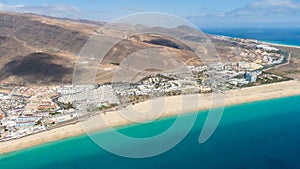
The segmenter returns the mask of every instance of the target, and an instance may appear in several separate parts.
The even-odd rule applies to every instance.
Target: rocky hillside
[[[74,67],[78,55],[83,47],[90,37],[96,33],[101,34],[101,29],[106,29],[102,27],[105,23],[92,21],[64,19],[54,18],[32,14],[26,14],[8,13],[0,12],[0,84],[37,85],[61,84],[72,83]],[[82,72],[90,70],[87,69],[97,69],[97,75],[96,79],[98,83],[110,82],[114,72],[129,54],[135,53],[141,60],[148,58],[143,58],[143,52],[138,52],[151,48],[159,48],[159,55],[163,56],[176,56],[183,62],[189,65],[202,65],[204,60],[200,60],[191,50],[188,46],[192,45],[196,45],[204,40],[201,36],[195,36],[193,30],[185,26],[180,26],[176,28],[169,29],[158,27],[147,28],[146,26],[142,28],[149,32],[162,32],[174,34],[184,40],[184,44],[177,39],[157,34],[141,34],[125,38],[111,49],[107,54],[104,59],[103,65],[93,68],[88,66],[83,68]],[[242,52],[243,47],[235,44],[230,44],[226,41],[221,41],[213,36],[209,36],[221,60],[237,61],[242,60],[240,53]],[[176,65],[177,60],[170,57],[167,59],[162,59],[158,60],[160,64],[172,64]],[[203,48],[203,54],[210,56],[214,54],[214,50],[207,51]],[[281,74],[291,75],[291,69],[282,69]],[[116,34],[124,35],[124,32],[116,32]],[[299,56],[297,52],[291,51]],[[293,60],[293,63],[299,63],[296,61]],[[103,43],[107,43],[104,39]]]
[[[44,83],[55,82],[60,83],[71,82],[71,77],[70,76],[75,59],[81,48],[93,31],[97,29],[96,25],[82,23],[69,20],[62,20],[29,14],[0,13],[0,60],[0,83],[17,84]]]
[[[26,14],[6,13],[0,12],[0,65],[0,84],[44,84],[71,83],[73,70],[76,58],[83,46],[87,41],[104,23],[79,20],[77,21],[66,19],[60,19],[30,14]],[[183,44],[171,38],[158,35],[139,35],[124,40],[114,47],[106,56],[105,63],[110,64],[120,63],[129,54],[139,50],[154,47],[159,47],[167,52],[172,52],[177,54],[185,62],[192,65],[198,65],[202,62],[197,60],[191,51]],[[107,81],[111,76],[111,72],[107,73],[108,76]]]

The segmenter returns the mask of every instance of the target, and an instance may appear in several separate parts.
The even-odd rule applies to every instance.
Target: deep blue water
[[[116,168],[123,169],[143,169],[164,168],[181,169],[185,168],[210,169],[300,169],[300,96],[290,97],[256,102],[233,106],[225,108],[224,114],[220,124],[213,136],[208,141],[203,144],[198,143],[199,134],[208,112],[199,113],[196,123],[186,138],[174,148],[167,152],[158,156],[144,159],[132,159],[120,157],[109,153],[100,148],[96,145],[85,135],[67,139],[0,156],[0,168],[3,169],[72,169]],[[123,133],[133,136],[137,136],[146,137],[153,134],[154,135],[166,129],[173,123],[175,118],[173,117],[154,122],[150,124],[131,126],[118,129]],[[96,133],[96,137],[108,137],[109,131]],[[136,145],[129,145],[127,150],[142,148]],[[112,140],[121,144],[123,140]]]
[[[279,44],[289,45],[296,46],[300,46],[300,28],[208,28],[206,29],[202,29],[203,32],[211,34],[228,36],[233,37],[240,38],[255,39],[261,41]]]

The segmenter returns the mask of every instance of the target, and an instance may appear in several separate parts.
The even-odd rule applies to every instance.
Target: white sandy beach
[[[94,116],[80,123],[70,125],[58,128],[22,138],[15,140],[0,143],[0,154],[6,153],[26,148],[44,143],[50,142],[86,133],[83,130],[93,131],[105,128],[107,124],[99,122],[100,116],[111,126],[119,126],[133,123],[132,121],[142,122],[173,115],[201,110],[209,109],[212,105],[212,94],[199,94],[197,95],[175,96],[162,98],[158,98],[151,100],[139,103],[133,106],[126,107],[127,111],[123,111],[126,117],[131,119],[131,121],[127,119],[117,111],[107,112],[106,114]],[[300,81],[286,81],[288,82],[283,82],[246,88],[228,91],[225,95],[224,106],[232,105],[255,101],[291,96],[296,95],[300,95]],[[138,113],[133,113],[136,109]],[[150,107],[152,103],[153,108]],[[84,126],[84,129],[81,127]]]
[[[300,49],[300,46],[288,45],[283,44],[279,44],[267,42],[262,42],[262,43],[273,46],[282,47],[295,48]]]

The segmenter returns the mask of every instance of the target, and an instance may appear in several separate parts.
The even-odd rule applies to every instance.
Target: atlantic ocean
[[[289,28],[283,27],[281,28],[204,28],[200,30],[204,32],[204,33],[227,36],[237,38],[253,39],[265,42],[284,45],[296,46],[300,46],[300,28]]]

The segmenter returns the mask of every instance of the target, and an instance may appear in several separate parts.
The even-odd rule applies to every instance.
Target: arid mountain
[[[0,56],[1,60],[0,65],[0,83],[17,84],[42,84],[51,82],[70,82],[71,78],[72,68],[76,58],[76,54],[78,54],[81,48],[87,40],[90,35],[97,29],[97,25],[85,24],[68,20],[61,20],[52,18],[29,14],[0,13]]]
[[[0,55],[1,59],[0,66],[0,83],[5,84],[42,84],[65,83],[71,83],[74,64],[80,51],[89,38],[104,24],[104,23],[81,20],[59,19],[31,14],[1,13],[0,14]],[[148,35],[144,34],[131,37],[122,41],[111,50],[105,58],[104,63],[110,64],[113,63],[120,63],[129,54],[142,49],[153,48],[160,48],[169,52],[175,53],[181,57],[183,61],[193,65],[202,63],[194,58],[193,54],[188,47],[178,41],[169,37],[165,37],[158,35]],[[161,28],[152,28],[155,29],[163,29]]]
[[[0,84],[20,84],[24,85],[35,84],[62,84],[71,83],[74,70],[74,66],[80,52],[86,43],[95,33],[100,34],[105,23],[85,20],[76,20],[55,18],[30,14],[26,14],[8,13],[0,12]],[[138,57],[143,58],[143,53],[138,53],[145,49],[154,48],[158,48],[161,56],[175,55],[184,63],[188,65],[200,65],[204,62],[196,56],[191,50],[189,46],[197,45],[197,43],[202,43],[206,40],[201,35],[196,37],[194,30],[185,26],[169,29],[158,27],[146,27],[140,26],[147,32],[162,32],[164,35],[158,34],[139,34],[125,38],[109,50],[103,61],[103,65],[92,67],[88,66],[82,68],[82,72],[92,69],[97,69],[97,83],[110,82],[114,72],[125,59],[129,55],[136,52]],[[210,50],[202,49],[203,55],[211,56],[218,52],[221,60],[237,61],[242,60],[239,54],[241,46],[237,47],[236,44],[227,44],[227,42],[219,41],[208,34],[215,48]],[[178,61],[170,56],[165,58],[158,60],[160,64],[164,64],[167,66],[171,64],[176,65]],[[125,32],[120,31],[118,32],[110,32],[112,36],[123,36]],[[165,34],[172,34],[184,41],[184,43],[175,38],[165,36]],[[130,29],[134,29],[134,26],[130,25]],[[104,38],[103,43],[107,43]],[[145,62],[141,62],[140,67]],[[282,73],[289,75],[287,72]]]

